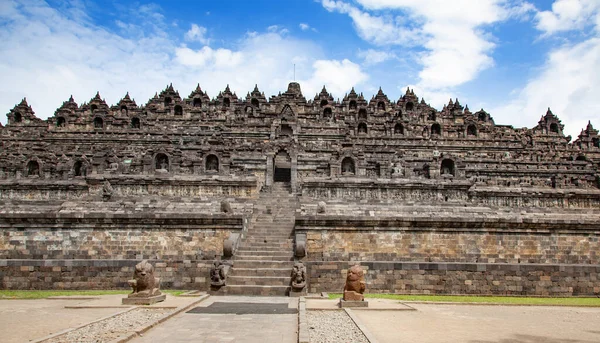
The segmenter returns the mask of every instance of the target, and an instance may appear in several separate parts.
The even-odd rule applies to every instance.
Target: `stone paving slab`
[[[600,342],[600,308],[517,306],[490,306],[419,304],[410,304],[418,311],[368,311],[352,310],[354,314],[376,339],[380,343],[412,342],[429,343],[459,342],[480,343],[585,343]]]
[[[208,306],[199,306],[185,312],[189,314],[197,313],[208,314],[234,314],[238,315],[249,314],[270,314],[274,315],[281,314],[293,314],[297,313],[297,309],[289,308],[287,304],[283,303],[257,303],[235,302],[215,302]]]
[[[226,314],[181,313],[157,327],[150,330],[143,335],[130,341],[134,343],[169,342],[177,343],[190,342],[209,342],[219,343],[232,342],[265,343],[296,343],[298,339],[298,314],[244,314],[240,315]],[[298,309],[298,300],[285,297],[258,297],[224,296],[222,297],[211,297],[200,304],[200,307],[208,307],[215,302],[226,303],[283,304],[287,304],[288,308]]]
[[[83,304],[89,300],[49,300],[43,299],[31,300],[0,300],[0,331],[2,334],[0,341],[4,343],[18,343],[31,341],[74,327],[123,311],[123,308],[102,308],[78,309],[68,309],[64,306]]]
[[[122,305],[122,299],[127,297],[127,294],[117,294],[115,295],[103,295],[87,301],[69,305],[68,308],[77,309],[102,308],[128,308],[136,305]],[[197,299],[197,297],[179,297],[166,294],[166,298],[165,301],[146,306],[151,307],[170,307],[174,308],[191,303]]]
[[[67,296],[53,299],[0,300],[0,332],[2,332],[1,342],[11,343],[32,341],[109,316],[116,314],[132,306],[121,306],[121,299],[127,296],[124,294],[116,295],[102,295],[90,297],[75,296],[71,297]],[[155,308],[160,308],[164,307],[175,308],[193,303],[199,297],[176,297],[167,294],[166,301],[146,307]]]
[[[414,311],[414,308],[404,303],[400,302],[396,300],[382,299],[368,298],[368,307],[359,308],[355,308],[356,311],[371,310],[378,310],[401,311]],[[339,310],[339,299],[306,299],[306,304],[307,310]]]

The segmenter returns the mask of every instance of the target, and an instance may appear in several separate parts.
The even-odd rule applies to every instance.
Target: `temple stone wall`
[[[399,261],[432,262],[503,263],[576,264],[600,264],[600,232],[600,213],[592,210],[583,217],[579,210],[553,212],[530,209],[526,211],[496,211],[490,208],[464,208],[460,206],[435,206],[417,205],[413,206],[372,204],[352,205],[325,204],[326,214],[318,215],[312,214],[312,207],[304,203],[296,218],[296,233],[306,235],[307,261]]]
[[[76,260],[68,259],[48,260],[30,259],[26,260],[0,259],[0,289],[52,289],[56,290],[93,289],[131,289],[126,281],[131,279],[136,265],[141,260],[98,259]],[[208,276],[212,261],[200,260],[149,260],[155,267],[155,274],[161,278],[161,289],[195,289],[205,291],[209,289],[210,283]]]
[[[222,255],[223,247],[223,241],[229,237],[231,230],[203,229],[176,229],[162,228],[120,229],[116,228],[92,229],[48,229],[37,228],[18,230],[3,230],[0,240],[0,259],[150,259],[163,259],[176,261],[189,260],[210,260]]]
[[[8,206],[0,207],[0,289],[128,289],[127,281],[131,278],[136,263],[145,258],[154,263],[164,288],[191,289],[207,290],[208,284],[207,278],[213,259],[222,257],[224,241],[243,233],[249,224],[249,215],[253,210],[253,204],[243,199],[228,199],[232,213],[222,213],[219,201],[200,200],[177,202],[172,199],[145,198],[136,200],[128,199],[117,202],[52,202],[14,201]]]
[[[600,264],[600,243],[597,235],[581,234],[546,234],[508,233],[484,231],[480,232],[441,232],[432,229],[418,232],[401,230],[395,231],[326,231],[310,230],[307,235],[307,261],[389,261],[444,262],[533,263]]]
[[[597,296],[600,292],[598,280],[600,265],[524,264],[513,264],[457,263],[381,262],[363,261],[359,263],[365,270],[365,277],[368,293],[433,294],[512,295],[543,296]],[[324,292],[342,292],[347,270],[356,262],[326,261],[306,261],[309,292],[313,293]]]

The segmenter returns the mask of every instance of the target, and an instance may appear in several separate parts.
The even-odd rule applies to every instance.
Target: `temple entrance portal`
[[[278,152],[274,159],[274,171],[273,178],[274,182],[284,182],[288,183],[291,182],[291,159],[287,152],[283,151]]]

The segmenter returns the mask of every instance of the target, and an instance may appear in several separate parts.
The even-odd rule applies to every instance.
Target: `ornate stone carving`
[[[297,292],[303,290],[306,285],[306,268],[303,263],[299,262],[296,262],[293,267],[292,272],[291,284],[292,290]]]
[[[226,200],[222,200],[220,204],[220,209],[222,213],[233,213],[230,202]]]
[[[404,169],[401,164],[402,163],[397,162],[393,165],[391,174],[392,178],[400,177],[404,176]]]
[[[108,180],[105,180],[102,187],[102,195],[103,201],[109,201],[111,198],[113,194],[113,188],[111,184]]]
[[[296,233],[295,238],[295,256],[299,258],[306,256],[306,233]]]
[[[319,201],[317,205],[317,213],[322,214],[324,214],[326,211],[326,203],[323,201]]]
[[[132,287],[133,291],[128,297],[123,299],[123,304],[150,304],[162,301],[167,297],[160,292],[160,279],[154,276],[154,266],[146,260],[144,260],[135,266],[134,277],[133,279],[128,281],[129,285]]]
[[[212,267],[210,271],[210,282],[212,288],[219,288],[226,285],[226,280],[229,269],[230,266],[219,260],[215,260]]]
[[[354,265],[348,269],[347,273],[346,282],[344,287],[343,296],[343,301],[363,301],[364,297],[363,293],[364,293],[366,286],[364,279],[364,272],[362,268],[358,265]]]
[[[130,297],[145,297],[157,295],[160,295],[159,285],[160,279],[154,276],[154,269],[153,265],[146,260],[144,260],[135,266],[134,279],[128,281],[129,285],[132,287],[133,291]]]

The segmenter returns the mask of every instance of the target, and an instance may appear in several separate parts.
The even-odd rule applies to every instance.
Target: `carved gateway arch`
[[[297,192],[297,169],[298,163],[297,154],[297,147],[292,142],[287,144],[274,144],[267,149],[266,172],[266,178],[265,182],[266,186],[271,187],[275,183],[290,183],[292,193]]]

